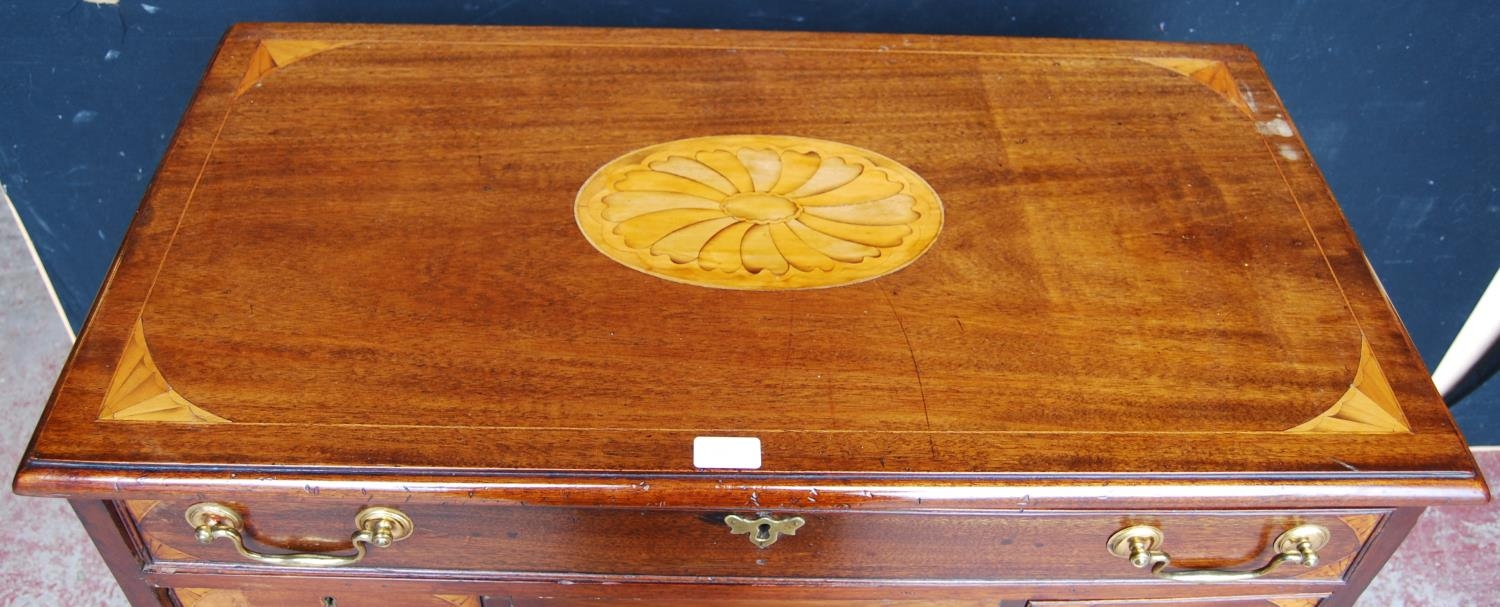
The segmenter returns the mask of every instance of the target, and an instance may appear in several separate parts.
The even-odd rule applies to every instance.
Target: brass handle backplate
[[[204,502],[190,506],[186,512],[186,520],[194,529],[199,543],[208,544],[218,538],[230,539],[239,554],[248,559],[267,564],[294,567],[338,567],[357,563],[365,557],[367,544],[384,548],[411,535],[415,526],[410,517],[396,509],[384,507],[366,507],[355,516],[356,532],[350,537],[355,553],[346,555],[301,553],[291,554],[265,554],[248,549],[244,542],[244,521],[242,516],[230,506],[211,502]]]
[[[1178,581],[1201,583],[1217,583],[1249,580],[1267,575],[1285,563],[1293,563],[1308,567],[1316,566],[1319,561],[1317,551],[1325,547],[1330,538],[1329,530],[1320,525],[1304,523],[1286,531],[1276,538],[1273,545],[1278,554],[1262,567],[1249,571],[1230,571],[1209,569],[1166,571],[1172,560],[1167,553],[1158,549],[1165,540],[1160,529],[1147,525],[1137,525],[1120,529],[1107,540],[1107,547],[1111,554],[1127,559],[1137,568],[1149,567],[1153,575],[1160,578]]]
[[[748,519],[732,514],[723,518],[732,534],[742,534],[747,535],[750,542],[760,549],[764,549],[777,542],[781,535],[795,535],[797,530],[805,524],[804,518],[794,516],[786,519],[777,519],[765,516],[754,519]]]

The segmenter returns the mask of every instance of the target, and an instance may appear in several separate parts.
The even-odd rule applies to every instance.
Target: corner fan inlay
[[[1360,361],[1354,378],[1345,394],[1330,408],[1322,414],[1302,424],[1287,430],[1294,433],[1410,433],[1410,427],[1397,401],[1393,390],[1379,365],[1367,340],[1362,339]]]
[[[310,40],[263,40],[258,46],[252,55],[245,74],[236,90],[236,96],[240,95],[259,84],[262,79],[277,69],[324,51],[352,44],[351,42],[337,42]]]
[[[137,320],[132,330],[105,395],[103,407],[99,414],[99,419],[116,420],[191,423],[231,423],[226,419],[212,414],[189,402],[168,384],[152,358],[146,343],[141,322]]]
[[[751,135],[695,138],[651,146],[625,154],[600,168],[584,185],[576,198],[575,217],[585,236],[600,252],[626,266],[670,281],[728,289],[774,290],[830,287],[868,280],[905,268],[930,247],[941,228],[944,214],[937,194],[915,172],[878,153],[837,142],[789,136]]]
[[[1213,91],[1228,101],[1246,115],[1252,115],[1252,111],[1242,95],[1235,80],[1226,65],[1222,61],[1180,57],[1147,57],[1136,60],[1169,70],[1184,76]]]

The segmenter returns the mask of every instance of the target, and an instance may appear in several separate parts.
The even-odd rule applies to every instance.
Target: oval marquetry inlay
[[[756,290],[799,289],[837,286],[876,278],[907,266],[931,246],[942,226],[943,210],[936,192],[916,173],[881,154],[837,142],[792,136],[747,135],[695,138],[654,145],[625,154],[602,167],[581,187],[574,212],[582,232],[599,251],[624,265],[664,279],[709,287]]]

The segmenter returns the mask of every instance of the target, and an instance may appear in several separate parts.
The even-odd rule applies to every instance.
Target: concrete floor
[[[0,260],[0,421],[0,469],[7,490],[0,492],[0,520],[8,524],[0,547],[0,606],[126,606],[126,602],[90,541],[63,500],[16,497],[8,491],[16,466],[72,342],[72,335],[52,298],[8,200],[0,195]],[[1415,532],[1360,601],[1359,607],[1500,605],[1500,503],[1483,506],[1429,509]],[[1500,479],[1500,448],[1475,449],[1488,479]]]

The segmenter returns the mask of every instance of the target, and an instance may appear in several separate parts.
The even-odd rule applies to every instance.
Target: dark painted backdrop
[[[1488,2],[1278,1],[1033,0],[1012,2],[719,0],[587,1],[472,0],[453,2],[366,0],[345,2],[128,0],[109,6],[80,0],[0,1],[0,176],[38,248],[71,322],[80,323],[219,36],[238,21],[318,21],[730,28],[1110,38],[1241,43],[1258,52],[1429,365],[1434,367],[1500,262],[1500,36],[1500,8]],[[1500,380],[1482,384],[1453,409],[1474,443],[1500,444]]]

